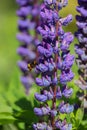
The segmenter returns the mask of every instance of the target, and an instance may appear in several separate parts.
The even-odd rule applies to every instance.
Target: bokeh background
[[[0,0],[0,83],[2,83],[6,84],[10,81],[11,75],[13,72],[16,65],[17,56],[16,53],[16,49],[18,45],[18,41],[17,43],[15,36],[17,31],[17,27],[16,22],[17,22],[16,11],[17,6],[16,5],[15,0]]]

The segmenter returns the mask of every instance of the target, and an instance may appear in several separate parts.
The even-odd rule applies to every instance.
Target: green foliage
[[[1,125],[0,130],[19,130],[15,125],[11,124],[6,124],[2,126]]]
[[[33,111],[34,106],[37,106],[38,105],[34,98],[34,93],[38,90],[36,86],[37,85],[33,85],[33,86],[30,91],[29,96],[26,96],[25,91],[24,93],[24,88],[20,82],[19,75],[20,75],[18,69],[15,69],[9,85],[6,91],[4,90],[6,89],[3,85],[3,89],[0,92],[0,101],[1,99],[0,106],[0,125],[9,124],[7,125],[5,125],[6,129],[7,130],[7,127],[10,129],[9,127],[11,127],[14,125],[10,126],[8,125],[12,123],[16,123],[17,125],[18,130],[25,130],[26,125],[27,126],[26,130],[30,127],[30,128],[32,127],[32,123],[37,121],[37,117],[35,115]],[[3,128],[3,130],[4,130],[4,126]],[[19,124],[21,123],[22,125]],[[13,129],[15,130],[15,128]]]
[[[83,122],[84,112],[80,107],[76,112],[76,114],[72,113],[71,112],[70,118],[73,125],[73,130],[83,130],[81,129],[86,130],[87,126],[87,121],[86,120],[84,121]]]
[[[80,124],[83,118],[84,113],[83,113],[82,109],[79,108],[76,113],[76,120],[80,121]]]
[[[12,108],[4,104],[0,104],[0,125],[5,124],[9,124],[14,122],[15,120],[16,122],[16,118],[13,117],[13,115]]]

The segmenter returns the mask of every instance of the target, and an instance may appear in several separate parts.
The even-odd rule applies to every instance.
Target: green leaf
[[[85,120],[81,122],[82,125],[86,127],[87,127],[87,120]]]
[[[12,108],[5,104],[1,104],[0,102],[0,124],[6,124],[13,123],[16,119],[12,116],[13,114]]]
[[[6,124],[8,125],[3,125],[3,130],[18,130],[18,128],[13,124]]]
[[[8,113],[12,114],[12,108],[9,106],[5,104],[0,104],[0,114],[4,113]]]
[[[12,123],[14,121],[13,116],[17,119],[17,120],[16,124],[18,122],[22,122],[26,123],[30,125],[32,122],[36,122],[37,119],[35,115],[33,110],[34,106],[37,106],[37,103],[34,97],[34,94],[37,90],[37,86],[34,84],[30,90],[29,96],[26,96],[25,91],[24,93],[24,88],[21,83],[20,80],[18,70],[16,69],[13,75],[10,83],[7,89],[8,90],[4,92],[6,93],[0,93],[2,94],[1,99],[1,101],[3,96],[4,101],[2,102],[6,102],[4,104],[6,105],[2,106],[1,111],[1,113],[4,115],[2,116],[1,114],[2,117],[1,123],[4,123],[7,121],[7,123],[10,122],[8,123]],[[8,117],[8,121],[7,120],[7,118],[5,118],[7,115]]]
[[[75,118],[75,116],[73,112],[70,114],[70,118]]]
[[[0,114],[0,123],[1,125],[5,124],[9,124],[15,122],[13,121],[17,121],[16,120],[13,116],[5,114]]]
[[[84,113],[83,113],[82,109],[79,108],[76,113],[76,120],[82,121]]]
[[[66,116],[66,114],[61,114],[61,112],[59,116],[61,120],[64,120]]]
[[[20,81],[20,77],[17,67],[14,72],[9,85],[8,88],[7,92],[4,94],[5,99],[10,106],[14,109],[16,110],[20,110],[20,108],[14,103],[21,98],[26,96],[24,92],[24,88],[21,83]]]
[[[30,125],[34,122],[37,122],[38,121],[38,117],[34,114],[33,109],[32,107],[32,110],[26,110],[18,113],[14,116],[21,122],[24,122],[28,124],[29,125]]]

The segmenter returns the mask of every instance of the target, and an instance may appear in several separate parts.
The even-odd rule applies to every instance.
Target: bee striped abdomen
[[[28,64],[28,68],[31,72],[33,68],[36,68],[34,67],[38,64],[36,63],[38,62],[34,61],[33,62]]]

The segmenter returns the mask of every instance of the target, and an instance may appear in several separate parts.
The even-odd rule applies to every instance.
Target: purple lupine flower
[[[45,64],[40,63],[42,64],[37,65],[36,68],[38,71],[45,72],[49,69],[48,68]]]
[[[50,124],[48,125],[44,122],[40,123],[34,124],[33,125],[34,130],[52,130],[52,126]]]
[[[80,89],[85,90],[87,89],[87,0],[78,0],[79,7],[78,5],[76,9],[80,14],[81,15],[77,15],[76,18],[77,22],[76,22],[78,29],[76,33],[75,34],[75,35],[77,38],[79,42],[79,44],[76,44],[75,47],[75,51],[78,57],[77,56],[76,61],[78,68],[79,78],[76,82],[76,84]]]
[[[68,98],[72,95],[73,91],[73,89],[71,88],[66,87],[68,86],[64,86],[62,93],[63,96],[67,98]]]
[[[39,20],[38,13],[39,15],[39,4],[33,0],[16,0],[17,4],[18,2],[19,8],[16,13],[19,18],[18,22],[18,26],[19,32],[16,37],[17,37],[17,38],[21,43],[20,47],[17,49],[17,53],[22,57],[22,60],[17,62],[19,67],[22,71],[23,76],[21,77],[21,81],[25,87],[26,91],[27,95],[29,91],[29,90],[32,85],[34,81],[35,75],[33,72],[29,72],[29,70],[27,68],[27,64],[32,62],[34,62],[32,61],[36,59],[36,52],[35,48],[37,40],[37,36],[35,36],[31,35],[31,33],[32,29],[35,34],[36,32],[36,28],[38,24]]]
[[[59,118],[59,124],[56,120],[56,116],[64,113],[69,114],[73,111],[74,107],[68,103],[65,102],[60,100],[62,97],[64,96],[66,98],[70,98],[73,92],[73,89],[67,87],[67,82],[69,82],[73,79],[74,75],[71,69],[72,66],[74,62],[74,56],[70,54],[69,47],[72,42],[74,38],[70,31],[66,33],[65,33],[62,26],[67,26],[72,20],[72,15],[69,15],[65,18],[60,17],[59,14],[59,10],[66,6],[68,2],[67,0],[64,0],[60,2],[55,0],[44,0],[44,1],[41,6],[40,11],[40,24],[37,28],[37,32],[41,35],[42,39],[42,40],[39,45],[37,42],[37,45],[38,57],[36,58],[38,62],[36,66],[36,70],[40,73],[39,77],[36,78],[36,83],[39,87],[40,85],[40,93],[35,93],[35,96],[36,100],[40,102],[40,104],[41,104],[39,108],[36,107],[35,106],[34,111],[37,116],[41,116],[39,123],[42,128],[40,127],[38,127],[38,123],[37,123],[33,125],[34,130],[50,130],[57,129],[57,128],[61,130],[71,130],[72,126],[72,125],[67,123],[64,119],[64,121],[61,121]],[[56,100],[59,100],[61,101],[60,102],[60,104],[57,108]],[[49,106],[50,103],[47,101],[51,100],[53,105]],[[57,70],[61,72],[58,75]],[[49,118],[43,118],[44,116],[47,117],[51,117]],[[45,125],[43,125],[44,123],[45,121]]]
[[[56,4],[56,0],[44,0],[44,2],[47,6],[48,5]]]
[[[62,121],[58,120],[58,122],[57,120],[55,124],[56,128],[57,128],[61,130],[72,130],[72,124],[68,124],[67,125],[66,120]]]
[[[61,18],[59,21],[63,26],[67,26],[72,20],[72,15],[69,15],[65,18]]]
[[[41,116],[49,114],[50,110],[50,108],[48,107],[43,107],[41,108],[34,108],[34,111],[37,116]]]
[[[49,100],[53,99],[53,91],[51,90],[48,92],[46,89],[45,91],[44,89],[43,94],[35,93],[35,97],[38,101],[43,102],[47,102],[45,101]]]
[[[42,123],[33,124],[33,126],[34,130],[45,130],[47,126],[48,125],[44,122]]]
[[[38,101],[43,102],[47,101],[47,96],[43,94],[39,94],[37,93],[36,92],[35,97]]]
[[[17,39],[22,43],[26,43],[27,45],[31,44],[32,40],[33,42],[33,37],[25,33],[18,33],[17,35]]]
[[[20,47],[17,49],[17,53],[23,57],[25,57],[29,59],[30,60],[34,60],[36,58],[36,54],[30,50],[26,48],[22,47]]]
[[[47,130],[52,130],[52,126],[50,125],[48,125],[46,129]]]
[[[76,54],[78,54],[80,56],[84,54],[84,50],[81,49],[77,43],[75,46],[75,50]]]
[[[80,5],[81,6],[77,6],[77,8],[76,8],[79,13],[84,17],[87,17],[87,11],[85,7]],[[87,1],[83,1],[86,2],[87,2]]]
[[[22,83],[25,87],[25,91],[27,95],[28,93],[28,91],[34,82],[34,80],[32,76],[33,75],[28,75],[30,76],[21,76],[20,80],[21,80]]]
[[[72,106],[74,105],[64,104],[64,102],[60,104],[58,108],[59,110],[59,112],[64,113],[69,113],[73,112],[74,107]]]
[[[72,54],[71,56],[69,52],[67,55],[64,55],[62,60],[62,62],[60,57],[59,56],[57,67],[58,65],[58,69],[62,70],[66,68],[67,69],[71,68],[74,62],[74,56]]]
[[[64,0],[64,1],[59,2],[58,7],[59,10],[66,6],[68,4],[68,0]]]
[[[44,47],[40,46],[38,47],[38,51],[41,55],[45,55],[45,57],[50,57],[52,55],[53,51],[52,47],[45,49]]]
[[[51,82],[51,78],[46,76],[47,77],[42,77],[42,79],[38,78],[36,78],[36,83],[37,85],[46,87],[50,86]]]
[[[61,84],[65,84],[73,79],[74,75],[72,71],[70,70],[65,70],[64,72],[63,70],[60,76],[60,80]]]
[[[57,110],[56,111],[55,109],[50,111],[51,113],[52,118],[53,117],[57,115]]]
[[[27,71],[27,63],[24,61],[18,61],[18,65],[20,69],[24,72]]]
[[[66,33],[66,37],[63,38],[62,42],[60,47],[62,51],[66,51],[69,47],[69,46],[73,40],[74,38],[72,34],[70,33]]]
[[[57,100],[58,99],[62,97],[62,93],[60,89],[60,87],[58,87],[57,89],[56,96]]]

